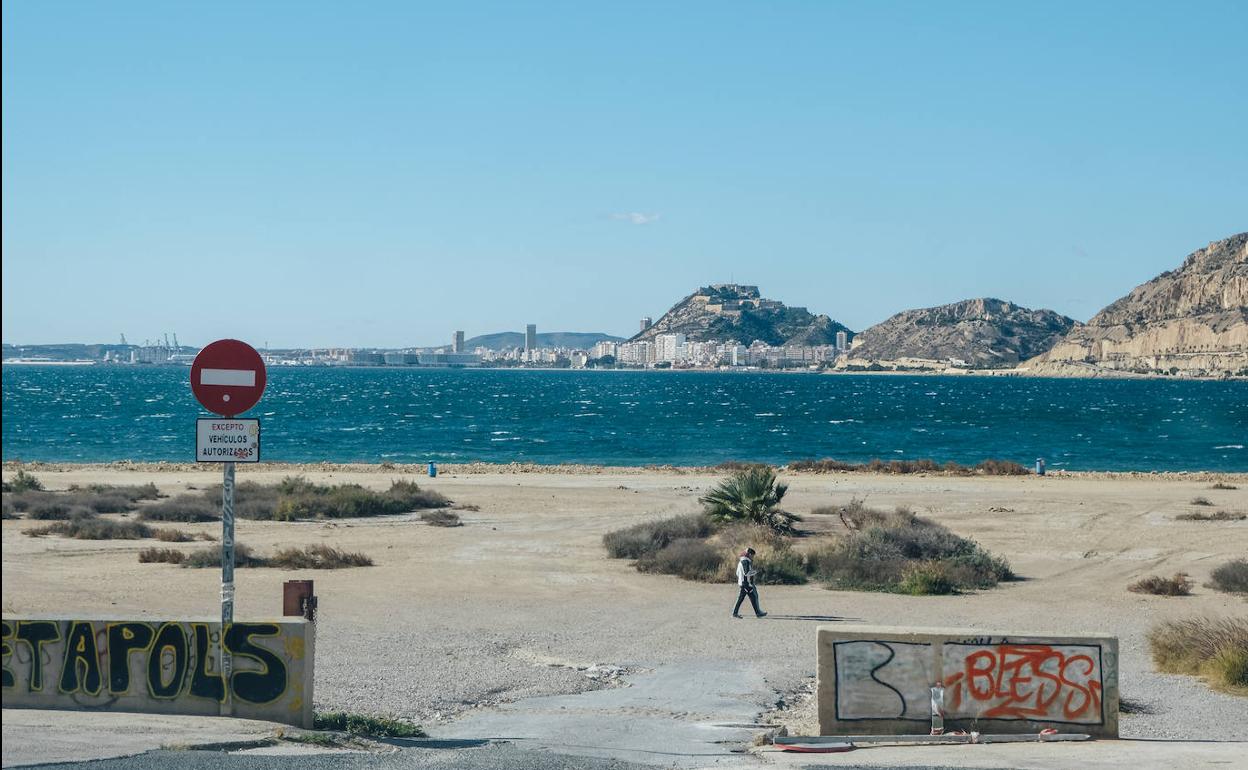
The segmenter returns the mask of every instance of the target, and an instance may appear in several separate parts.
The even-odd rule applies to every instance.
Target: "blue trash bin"
[[[432,478],[437,477],[437,467],[435,463],[431,462],[428,465],[428,476]]]
[[[1043,458],[1036,458],[1035,470],[1036,474],[1041,476],[1045,475],[1045,462]]]

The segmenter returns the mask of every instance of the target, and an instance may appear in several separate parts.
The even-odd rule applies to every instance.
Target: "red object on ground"
[[[232,339],[222,339],[214,342],[202,349],[196,357],[191,368],[191,386],[195,397],[209,411],[223,416],[234,417],[253,407],[260,399],[265,388],[267,377],[265,365],[259,353],[247,343]]]

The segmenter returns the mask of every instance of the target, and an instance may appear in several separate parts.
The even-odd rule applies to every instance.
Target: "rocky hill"
[[[1188,256],[1177,270],[1169,271],[1141,285],[1102,310],[1085,325],[1073,330],[1050,350],[1027,364],[1030,373],[1079,376],[1127,372],[1197,376],[1248,375],[1248,232],[1212,243]]]
[[[1046,351],[1077,324],[1071,319],[1047,309],[1033,310],[999,299],[984,298],[967,300],[941,306],[903,311],[860,333],[846,362],[850,366],[913,359],[909,363],[933,362],[942,365],[951,363],[978,368],[1011,367],[1026,359]]]
[[[780,301],[762,298],[757,286],[733,284],[716,284],[702,288],[681,300],[651,326],[633,337],[631,341],[651,340],[660,334],[683,333],[689,341],[708,341],[737,342],[747,346],[758,339],[770,345],[794,344],[811,345],[834,345],[837,332],[844,331],[851,340],[854,332],[825,315],[816,315],[801,307],[787,307]]]

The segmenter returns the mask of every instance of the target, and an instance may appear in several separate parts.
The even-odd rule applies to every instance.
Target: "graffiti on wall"
[[[932,645],[928,643],[915,643],[888,641],[853,640],[834,643],[834,662],[837,687],[836,712],[838,719],[896,719],[926,721],[930,719],[929,699],[931,682],[934,678]]]
[[[160,712],[162,701],[178,706],[169,710],[212,713],[227,700],[236,707],[279,705],[292,712],[303,709],[305,667],[311,667],[311,660],[304,660],[305,639],[301,625],[269,622],[233,623],[222,634],[218,623],[182,621],[157,622],[137,621],[4,619],[0,628],[3,690],[6,702],[29,706],[105,708],[115,704]],[[221,647],[231,655],[231,673],[228,682],[221,670]]]
[[[988,640],[946,641],[938,643],[864,640],[834,641],[835,711],[836,720],[907,720],[926,723],[931,717],[931,687],[937,683],[944,687],[945,716],[952,719],[1025,720],[1096,725],[1104,724],[1101,646],[1094,644],[1030,644]]]
[[[943,666],[946,712],[952,718],[965,717],[1091,724],[1103,724],[1101,646],[1093,644],[985,644],[945,642],[943,646]]]

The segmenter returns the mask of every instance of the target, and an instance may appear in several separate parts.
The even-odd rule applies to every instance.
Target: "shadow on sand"
[[[853,618],[830,615],[797,615],[769,613],[765,619],[784,620],[813,621],[820,622],[861,622],[862,618]]]

